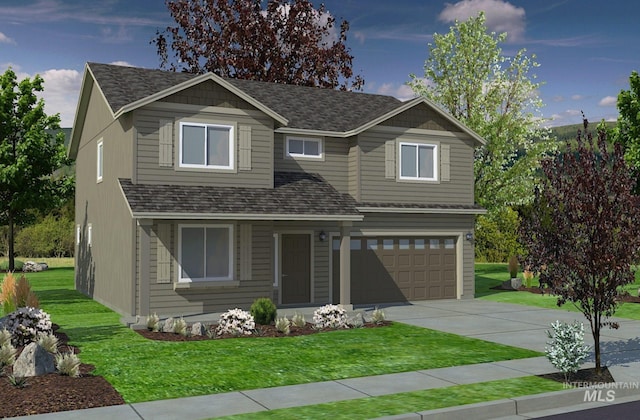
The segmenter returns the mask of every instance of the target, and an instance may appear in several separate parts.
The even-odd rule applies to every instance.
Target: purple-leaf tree
[[[597,140],[587,131],[588,123],[584,118],[585,135],[579,130],[576,140],[567,142],[565,149],[542,162],[542,179],[529,214],[524,215],[521,230],[521,239],[528,252],[526,264],[540,274],[540,286],[549,293],[556,296],[558,307],[570,301],[582,312],[589,322],[595,345],[595,366],[598,373],[601,369],[600,332],[603,326],[618,328],[617,324],[607,320],[614,314],[623,294],[622,287],[634,281],[633,264],[638,262],[638,252],[640,248],[640,220],[639,199],[631,193],[635,182],[625,161],[622,146],[608,143],[604,130],[599,130]]]
[[[352,69],[353,57],[345,43],[349,25],[344,19],[338,26],[335,19],[322,4],[317,10],[309,0],[268,0],[263,10],[261,0],[167,0],[166,4],[176,24],[156,33],[155,38],[151,42],[156,46],[162,67],[175,71],[181,70],[192,73],[212,72],[221,76],[298,85],[360,90],[365,82],[360,75],[354,76]]]

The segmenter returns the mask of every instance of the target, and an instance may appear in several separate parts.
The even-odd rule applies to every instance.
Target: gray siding
[[[349,194],[359,202],[361,198],[361,191],[360,184],[361,180],[360,165],[360,147],[357,141],[357,137],[349,138],[348,166],[348,178]]]
[[[273,286],[273,262],[272,245],[273,241],[271,224],[267,222],[258,222],[252,223],[252,241],[251,252],[253,260],[250,279],[240,278],[240,254],[242,245],[240,241],[240,224],[236,223],[234,227],[234,276],[241,284],[236,287],[219,287],[173,290],[173,283],[177,280],[178,224],[183,222],[163,221],[156,221],[152,229],[151,246],[151,255],[149,288],[150,312],[163,316],[175,316],[213,312],[221,312],[236,307],[248,310],[255,299],[261,297],[271,297]],[[173,277],[171,283],[157,283],[157,262],[156,255],[158,223],[167,223],[172,224],[170,246],[173,257],[171,261],[171,271]]]
[[[119,177],[130,178],[132,170],[132,144],[133,132],[130,119],[126,116],[114,121],[100,94],[94,87],[88,107],[85,125],[81,137],[76,163],[76,223],[82,227],[82,237],[80,245],[76,245],[76,288],[87,295],[121,313],[128,314],[133,312],[132,292],[133,256],[132,220],[117,180]],[[98,183],[96,178],[97,142],[103,140],[103,181]],[[87,245],[88,225],[92,226],[92,246]]]
[[[440,131],[460,131],[457,127],[427,105],[423,103],[412,108],[381,123],[380,125],[396,127],[425,129]]]
[[[294,159],[285,157],[285,143],[286,135],[276,133],[274,147],[274,169],[277,171],[289,171],[315,173],[319,174],[327,180],[334,188],[343,193],[349,193],[349,183],[348,179],[349,173],[348,163],[349,145],[349,140],[340,138],[324,137],[324,159]]]
[[[269,188],[273,186],[273,120],[261,114],[225,113],[224,108],[210,108],[199,111],[197,107],[184,107],[167,105],[167,108],[145,107],[134,112],[134,121],[137,131],[137,170],[136,174],[138,183],[147,183],[183,185],[210,185]],[[186,122],[213,123],[229,124],[234,126],[235,147],[234,169],[229,171],[179,168],[177,164],[179,149],[179,121]],[[161,121],[173,120],[173,166],[161,166],[159,162],[160,141],[159,137]],[[251,127],[251,153],[250,170],[240,169],[240,149],[239,132],[242,127]]]
[[[360,201],[367,202],[412,203],[429,204],[473,204],[474,200],[473,183],[473,157],[474,149],[472,140],[449,136],[430,136],[411,134],[400,135],[383,131],[369,130],[358,136],[358,144],[360,148]],[[431,140],[441,145],[446,144],[450,146],[450,181],[430,182],[413,182],[399,181],[397,177],[390,179],[385,177],[385,141],[394,139],[410,140]],[[398,158],[396,145],[395,170],[397,174]]]
[[[210,80],[202,83],[166,97],[158,101],[162,102],[191,105],[207,106],[211,106],[234,109],[253,110],[257,110],[255,107],[231,92],[222,87],[218,84]]]

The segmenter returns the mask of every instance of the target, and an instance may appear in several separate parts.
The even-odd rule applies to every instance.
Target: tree
[[[607,142],[605,131],[600,128],[596,142],[590,133],[583,135],[579,130],[576,142],[568,142],[564,151],[542,162],[543,178],[529,213],[523,218],[521,238],[528,251],[527,264],[540,273],[540,285],[557,298],[558,307],[568,302],[575,305],[589,321],[595,344],[596,370],[601,371],[600,344],[600,331],[603,326],[618,328],[616,324],[605,320],[613,315],[620,301],[621,287],[634,281],[632,266],[637,260],[640,243],[640,199],[632,194],[633,184],[630,170],[625,161],[622,147],[618,142],[613,146]],[[586,132],[588,123],[585,118],[584,127]]]
[[[633,71],[630,76],[630,89],[621,91],[618,96],[617,103],[619,114],[618,122],[612,133],[616,142],[620,142],[625,147],[625,157],[628,163],[633,169],[636,180],[636,192],[640,192],[640,77],[637,71]]]
[[[162,68],[193,73],[213,72],[219,76],[328,88],[361,89],[365,81],[358,75],[353,78],[352,63],[353,57],[345,44],[349,25],[347,21],[342,21],[336,34],[336,21],[322,5],[316,10],[309,0],[267,0],[266,10],[262,9],[261,0],[167,0],[168,8],[177,25],[156,32],[156,36],[151,42],[156,45]],[[169,56],[169,50],[174,52],[173,60]]]
[[[526,57],[524,48],[511,57],[504,56],[499,45],[506,40],[506,34],[489,33],[485,23],[485,17],[483,12],[464,22],[456,22],[447,35],[433,34],[433,43],[428,43],[429,55],[424,64],[424,79],[411,74],[411,80],[408,84],[414,92],[432,100],[452,115],[486,139],[487,144],[476,149],[474,166],[475,180],[475,200],[490,211],[494,209],[521,204],[530,201],[535,172],[544,153],[552,148],[552,143],[548,141],[548,131],[540,127],[539,109],[544,105],[536,92],[542,83],[535,82],[536,76],[530,74],[533,69],[539,66],[534,57]]]
[[[65,177],[53,178],[53,172],[67,162],[63,134],[54,137],[46,130],[59,129],[60,115],[47,116],[44,111],[44,101],[37,98],[36,93],[43,91],[43,79],[37,75],[32,79],[26,78],[19,83],[13,69],[8,69],[0,78],[0,224],[8,225],[8,245],[9,271],[15,268],[14,255],[15,226],[25,224],[33,215],[33,210],[41,210],[57,207],[61,199],[71,194],[73,184],[72,179]]]

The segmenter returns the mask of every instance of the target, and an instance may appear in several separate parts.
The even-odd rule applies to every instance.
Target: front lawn
[[[542,295],[526,292],[517,292],[505,290],[496,290],[492,288],[509,279],[509,274],[507,268],[507,264],[493,263],[475,263],[476,294],[476,298],[498,302],[518,304],[553,309],[558,309],[557,303],[557,298],[549,295]],[[618,317],[640,320],[640,304],[636,303],[623,303],[616,310],[615,316]],[[637,269],[635,282],[623,288],[634,296],[638,296],[638,290],[640,287],[640,270]],[[562,309],[578,312],[574,305],[569,303],[562,306]],[[538,286],[537,279],[533,279],[533,286]],[[520,272],[519,277],[523,276]]]
[[[73,287],[73,268],[55,268],[45,272],[29,274],[28,277],[41,302],[41,306],[70,338],[70,344],[79,346],[81,361],[96,366],[95,374],[105,377],[129,403],[287,385],[495,361],[540,356],[538,352],[491,343],[397,323],[384,328],[344,330],[297,337],[232,339],[191,342],[171,342],[149,341],[119,323],[119,315],[105,307],[75,291]]]

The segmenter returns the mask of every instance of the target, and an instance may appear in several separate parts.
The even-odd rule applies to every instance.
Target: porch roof
[[[360,221],[364,216],[357,210],[355,200],[347,194],[340,193],[319,175],[310,173],[282,172],[274,172],[274,188],[250,188],[240,187],[168,185],[164,184],[134,184],[128,179],[118,179],[133,218],[184,219],[268,220],[307,220]]]

